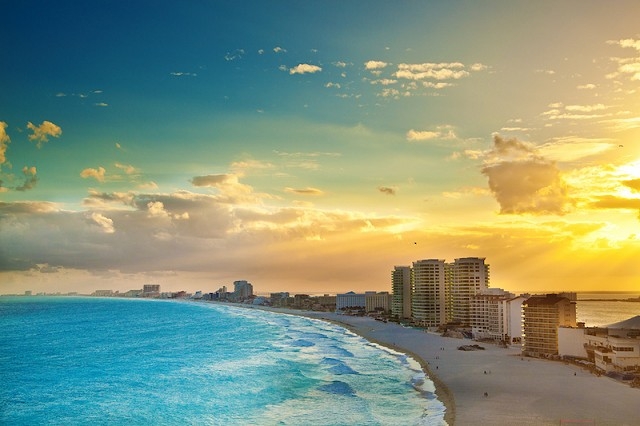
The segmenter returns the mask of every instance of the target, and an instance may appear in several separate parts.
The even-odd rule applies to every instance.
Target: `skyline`
[[[27,1],[3,6],[6,23],[0,30],[5,62],[0,77],[0,293],[73,291],[88,292],[104,287],[123,291],[154,281],[167,290],[206,291],[244,278],[264,291],[310,292],[389,291],[392,267],[430,258],[484,257],[490,266],[490,286],[513,291],[637,290],[640,273],[640,34],[636,24],[640,3],[620,1],[613,7],[605,1],[371,2],[223,2],[162,5],[143,0],[129,4]]]

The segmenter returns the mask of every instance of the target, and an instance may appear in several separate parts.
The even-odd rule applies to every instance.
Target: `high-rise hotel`
[[[411,267],[407,266],[395,266],[392,272],[392,314],[400,319],[412,319],[412,308],[411,310],[412,296]]]
[[[446,297],[447,293],[446,264],[444,260],[440,259],[425,259],[413,262],[412,275],[412,312],[414,321],[418,324],[429,327],[444,325],[447,321]]]
[[[485,258],[470,257],[468,258],[460,258],[449,264],[450,272],[451,307],[452,311],[451,321],[466,326],[470,326],[472,322],[472,317],[471,306],[473,298],[478,294],[488,289],[489,285],[489,265],[485,264]]]
[[[410,269],[410,294],[411,318],[418,324],[429,327],[439,326],[447,323],[454,322],[464,326],[470,326],[472,321],[472,299],[478,294],[486,290],[489,285],[489,265],[485,264],[485,258],[470,257],[455,259],[453,263],[448,263],[443,259],[424,259],[413,262],[412,267],[395,267],[392,273],[392,284],[394,307],[393,314],[401,318],[407,318],[407,296],[406,273]]]

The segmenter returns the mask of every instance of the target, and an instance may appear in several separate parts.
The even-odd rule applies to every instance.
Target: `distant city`
[[[384,322],[392,321],[453,337],[466,338],[505,346],[520,345],[524,356],[562,360],[576,363],[590,368],[597,374],[619,375],[623,379],[627,374],[640,373],[640,315],[607,327],[589,327],[576,321],[577,296],[575,292],[562,292],[546,294],[515,294],[499,288],[490,288],[490,268],[483,257],[465,257],[449,262],[443,259],[426,259],[414,261],[410,266],[395,266],[390,275],[391,292],[350,292],[334,295],[326,294],[319,296],[278,292],[265,296],[256,295],[252,284],[245,280],[233,281],[233,292],[224,285],[215,292],[162,292],[160,284],[144,284],[142,288],[121,293],[113,290],[96,290],[90,296],[110,297],[181,299],[232,303],[277,308],[334,312],[346,315],[369,316]],[[72,296],[79,293],[67,293]]]

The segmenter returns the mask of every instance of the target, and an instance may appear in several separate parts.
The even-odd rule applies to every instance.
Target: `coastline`
[[[408,355],[420,363],[427,377],[434,384],[437,398],[445,405],[445,421],[450,425],[556,425],[561,424],[636,425],[640,424],[637,402],[640,397],[640,390],[605,376],[596,376],[579,366],[558,361],[521,357],[520,347],[503,348],[492,344],[481,344],[484,350],[465,351],[457,350],[459,346],[478,343],[469,339],[451,338],[394,323],[385,323],[366,317],[351,317],[328,312],[301,311],[290,309],[262,307],[253,307],[280,313],[302,316],[331,322],[344,327],[370,341]]]

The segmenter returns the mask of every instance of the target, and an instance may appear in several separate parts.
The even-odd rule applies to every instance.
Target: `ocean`
[[[78,425],[83,424],[114,425],[444,425],[444,405],[435,396],[433,383],[425,376],[417,362],[408,356],[374,344],[343,328],[318,320],[220,304],[131,299],[67,297],[0,297],[0,425]]]
[[[587,327],[599,327],[604,326],[625,320],[635,316],[640,315],[640,302],[631,302],[625,300],[640,297],[640,293],[636,292],[597,292],[593,293],[578,293],[576,309],[577,313],[577,321],[584,322]]]

